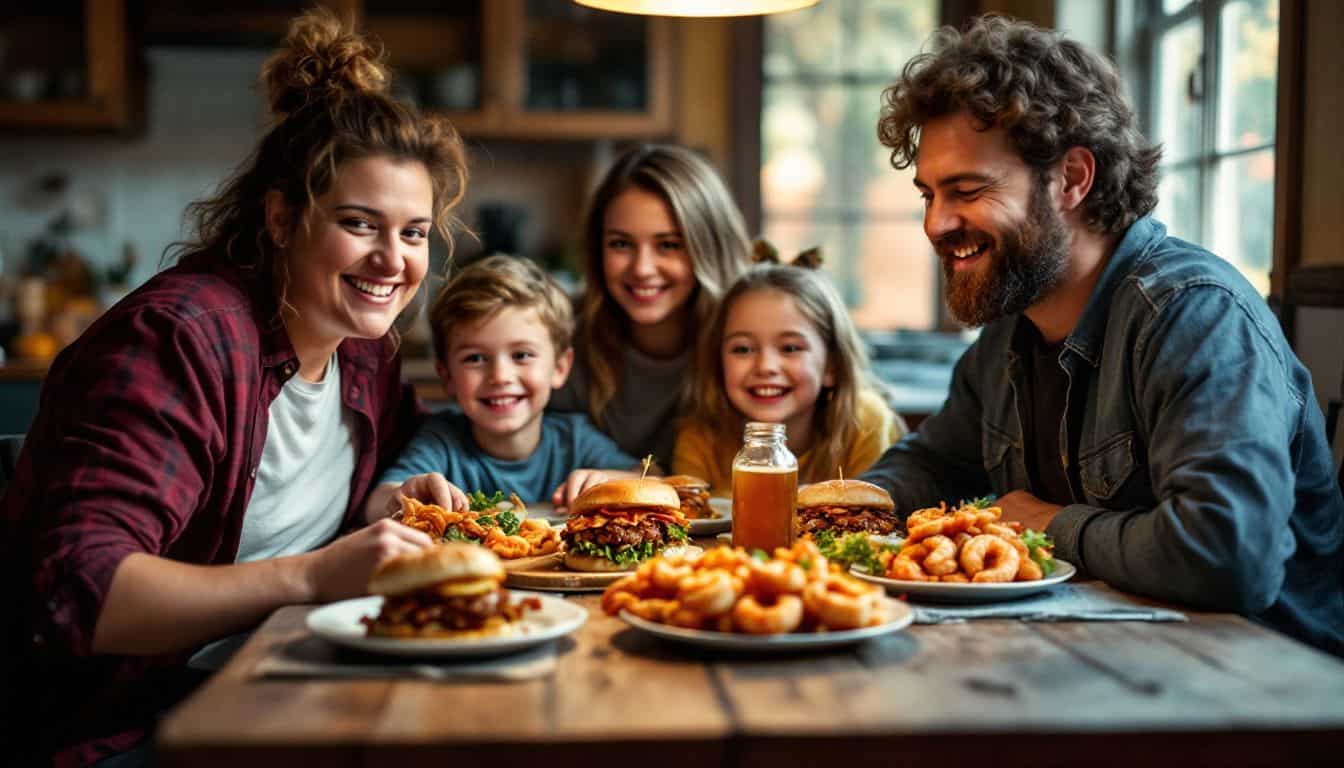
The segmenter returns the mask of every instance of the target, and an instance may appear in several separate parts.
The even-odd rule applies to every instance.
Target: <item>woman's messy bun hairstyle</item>
[[[329,9],[317,8],[293,20],[283,46],[264,64],[261,75],[274,121],[251,157],[225,182],[215,197],[193,203],[186,212],[194,227],[194,239],[174,246],[180,260],[224,260],[269,277],[279,306],[284,309],[289,279],[288,261],[266,231],[265,200],[268,191],[280,191],[291,211],[301,212],[291,226],[306,226],[315,199],[326,191],[342,163],[369,156],[384,156],[423,163],[432,181],[434,229],[452,251],[450,210],[463,198],[467,176],[463,145],[454,127],[443,117],[420,114],[414,107],[397,101],[389,95],[390,76],[380,48],[359,34]]]
[[[347,93],[365,92],[387,94],[391,77],[382,63],[382,52],[366,39],[345,30],[331,12],[327,11],[300,17],[291,25],[285,47],[272,56],[263,67],[261,77],[267,91],[271,112],[280,117],[297,112],[315,101],[342,99]]]

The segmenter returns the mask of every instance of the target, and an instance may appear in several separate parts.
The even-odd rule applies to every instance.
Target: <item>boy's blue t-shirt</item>
[[[396,461],[381,476],[380,483],[402,482],[411,476],[431,472],[441,472],[447,480],[468,493],[479,490],[488,494],[498,491],[517,493],[525,503],[550,501],[551,494],[575,468],[630,470],[639,462],[619,449],[614,441],[601,432],[581,413],[544,413],[540,441],[535,451],[525,459],[514,461],[499,460],[484,453],[474,439],[467,416],[456,410],[445,410],[429,417]]]

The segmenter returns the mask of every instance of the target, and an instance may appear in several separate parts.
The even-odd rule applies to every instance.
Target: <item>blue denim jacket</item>
[[[1230,264],[1198,247],[1166,235],[1164,225],[1145,217],[1130,227],[1109,260],[1077,325],[1066,341],[1058,361],[1069,377],[1069,396],[1086,398],[1072,409],[1060,403],[1061,435],[1077,425],[1063,423],[1065,412],[1082,421],[1073,503],[1063,508],[1048,527],[1057,556],[1120,589],[1202,609],[1240,613],[1338,655],[1344,655],[1344,507],[1309,374],[1291,350],[1267,304]],[[1017,315],[989,324],[956,365],[948,400],[911,435],[890,449],[864,477],[890,490],[903,515],[919,507],[1030,488],[1025,457],[1028,439],[1017,405],[1025,364],[1010,348]]]

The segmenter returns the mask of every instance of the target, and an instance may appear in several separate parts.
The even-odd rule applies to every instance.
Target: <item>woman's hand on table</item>
[[[314,602],[328,602],[365,595],[372,575],[381,565],[393,557],[422,550],[433,545],[431,538],[423,532],[389,519],[384,519],[336,540],[327,546],[313,552],[307,571],[308,590]]]

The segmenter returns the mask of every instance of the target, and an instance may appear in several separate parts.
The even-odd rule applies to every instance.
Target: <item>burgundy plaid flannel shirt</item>
[[[56,754],[58,764],[89,762],[136,744],[157,713],[183,693],[183,663],[190,653],[151,657],[92,655],[93,631],[116,568],[127,555],[141,551],[193,564],[232,564],[266,436],[269,405],[299,365],[265,285],[230,267],[183,264],[159,274],[107,313],[52,363],[42,391],[40,409],[23,447],[14,481],[0,501],[6,589],[16,593],[5,604],[7,665],[18,669],[9,694],[14,701],[9,725]],[[343,403],[356,414],[358,451],[345,527],[361,524],[360,504],[377,476],[407,442],[422,416],[412,389],[401,381],[399,357],[387,340],[346,340],[339,349]]]

